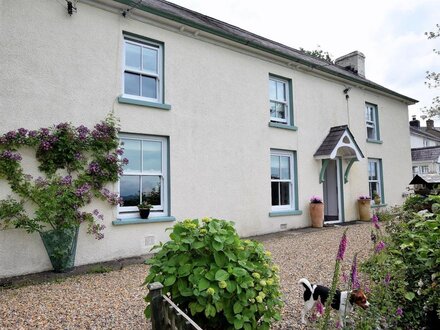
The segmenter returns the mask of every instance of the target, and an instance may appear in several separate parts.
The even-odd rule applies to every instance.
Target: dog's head
[[[355,304],[359,306],[364,309],[367,309],[369,306],[370,305],[365,294],[362,289],[352,290],[350,297],[350,302],[352,305]]]

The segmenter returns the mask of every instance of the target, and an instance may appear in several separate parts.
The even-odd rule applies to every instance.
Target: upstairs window
[[[290,125],[291,122],[290,117],[290,93],[289,82],[288,80],[272,76],[270,76],[269,79],[270,110],[270,121]]]
[[[163,102],[162,79],[163,70],[162,65],[162,56],[163,48],[161,44],[157,43],[143,42],[139,40],[130,38],[126,36],[124,40],[124,52],[125,56],[124,65],[124,86],[123,88],[125,97],[135,98],[147,101],[161,103]]]
[[[378,117],[378,111],[377,106],[372,104],[366,103],[365,106],[365,118],[367,130],[367,140],[376,140],[376,141],[380,140],[379,132]]]

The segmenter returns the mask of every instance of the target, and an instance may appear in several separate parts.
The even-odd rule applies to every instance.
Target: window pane
[[[277,84],[277,100],[284,101],[286,101],[286,84],[278,81]]]
[[[143,61],[143,70],[149,71],[157,73],[157,67],[158,54],[157,50],[152,49],[148,48],[144,48],[142,49]]]
[[[375,131],[373,127],[367,127],[367,135],[368,139],[373,139],[377,138],[375,136]]]
[[[271,178],[274,179],[280,179],[280,157],[278,156],[271,156]]]
[[[140,202],[140,187],[139,182],[140,176],[121,176],[120,181],[120,195],[123,201],[122,206],[137,206]]]
[[[276,106],[276,117],[278,118],[285,119],[286,117],[285,105],[281,103],[277,103]]]
[[[290,203],[290,182],[280,182],[280,205],[289,205]]]
[[[162,172],[162,143],[155,141],[143,141],[143,171],[153,171]]]
[[[127,67],[136,68],[134,69],[141,69],[141,47],[137,45],[129,44],[131,43],[126,43],[125,58],[125,63]]]
[[[369,183],[370,187],[370,196],[374,196],[372,195],[375,194],[380,195],[379,188],[379,186],[377,182],[371,182]]]
[[[375,162],[369,162],[369,180],[378,180],[377,169],[377,163]]]
[[[140,75],[126,72],[124,74],[124,93],[132,95],[140,95]]]
[[[142,179],[142,201],[146,201],[151,204],[154,205],[161,205],[161,177],[159,176],[143,176]]]
[[[149,77],[145,76],[142,76],[142,96],[149,97],[147,98],[152,98],[156,99],[157,97],[157,83],[156,78]]]
[[[269,83],[270,100],[275,100],[276,98],[276,82],[274,80],[270,80]]]
[[[137,140],[126,139],[122,139],[124,150],[124,157],[128,159],[128,164],[124,166],[124,171],[131,172],[140,172],[141,170],[141,141]]]
[[[288,157],[280,157],[280,163],[281,179],[287,180],[285,179],[290,179],[290,158]]]
[[[279,204],[279,182],[273,182],[271,183],[272,197],[272,206],[278,206]]]

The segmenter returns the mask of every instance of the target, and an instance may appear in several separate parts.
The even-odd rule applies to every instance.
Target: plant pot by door
[[[66,272],[73,269],[75,261],[76,250],[79,227],[80,226],[72,228],[65,228],[57,229],[45,232],[39,232],[51,262],[54,272]]]
[[[147,219],[150,213],[150,209],[139,209],[140,217],[143,219]]]
[[[324,203],[310,203],[310,207],[309,208],[312,225],[312,227],[316,228],[320,228],[323,227],[324,219]]]
[[[370,221],[371,217],[371,203],[369,199],[367,200],[358,200],[358,207],[359,215],[359,219],[363,221]]]

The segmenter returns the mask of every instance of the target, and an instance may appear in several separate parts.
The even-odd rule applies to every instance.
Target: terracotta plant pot
[[[371,219],[371,203],[369,199],[366,199],[362,200],[358,200],[359,219],[363,221],[370,221]]]
[[[320,228],[323,227],[324,219],[324,203],[310,203],[310,207],[309,208],[312,225],[312,227],[316,228]]]

